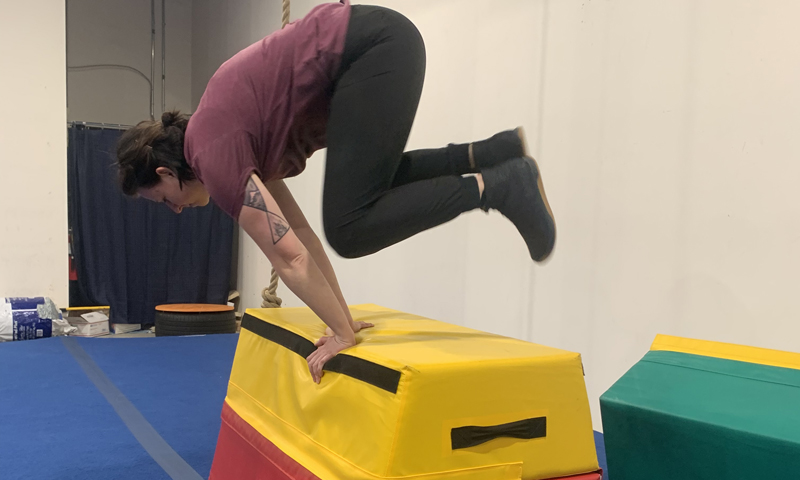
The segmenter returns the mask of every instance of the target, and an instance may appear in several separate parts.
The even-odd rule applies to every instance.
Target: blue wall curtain
[[[178,216],[162,204],[125,197],[117,185],[115,161],[116,143],[122,131],[94,129],[75,126],[69,129],[68,166],[69,223],[72,234],[72,256],[78,279],[70,284],[70,306],[111,305],[112,322],[153,324],[155,305],[167,303],[226,303],[230,287],[234,222],[212,203],[208,207],[187,209]]]

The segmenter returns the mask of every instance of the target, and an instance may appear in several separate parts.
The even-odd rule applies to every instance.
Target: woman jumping
[[[555,225],[536,164],[527,153],[522,129],[504,131],[480,142],[404,152],[423,88],[426,58],[422,36],[408,19],[393,10],[371,6],[352,6],[346,1],[318,6],[305,17],[239,52],[216,71],[192,117],[166,111],[160,121],[144,121],[127,131],[120,140],[117,151],[120,183],[125,194],[163,203],[179,214],[183,208],[207,205],[209,198],[240,224],[262,250],[286,285],[328,325],[331,336],[322,337],[307,360],[313,380],[319,383],[324,364],[337,353],[356,344],[355,332],[372,324],[353,321],[322,243],[312,230],[282,179],[301,174],[312,152],[327,147],[322,213],[325,235],[332,248],[343,257],[354,258],[369,255],[472,210],[497,210],[513,222],[527,245],[531,258],[537,262],[549,257],[555,242]]]

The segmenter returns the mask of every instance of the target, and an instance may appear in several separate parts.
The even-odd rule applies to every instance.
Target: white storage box
[[[70,335],[72,336],[93,337],[110,334],[109,326],[108,307],[96,307],[91,309],[68,309],[68,317],[65,319],[72,325],[78,329]]]

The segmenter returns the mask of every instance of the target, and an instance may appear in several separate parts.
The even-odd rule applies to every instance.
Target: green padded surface
[[[600,398],[610,478],[617,480],[688,480],[800,478],[800,370],[789,369],[673,352],[655,351],[648,353]]]

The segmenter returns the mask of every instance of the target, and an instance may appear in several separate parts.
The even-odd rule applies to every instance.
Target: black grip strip
[[[363,359],[340,353],[331,359],[324,365],[323,370],[342,374],[396,394],[401,376],[401,372]],[[257,318],[249,314],[245,314],[242,320],[242,328],[284,347],[305,358],[316,350],[315,344],[301,336],[270,323]]]
[[[546,417],[538,417],[514,422],[500,425],[479,427],[480,426],[468,426],[451,429],[451,440],[452,450],[468,448],[482,444],[501,437],[525,439],[529,439],[542,438],[546,437]]]

